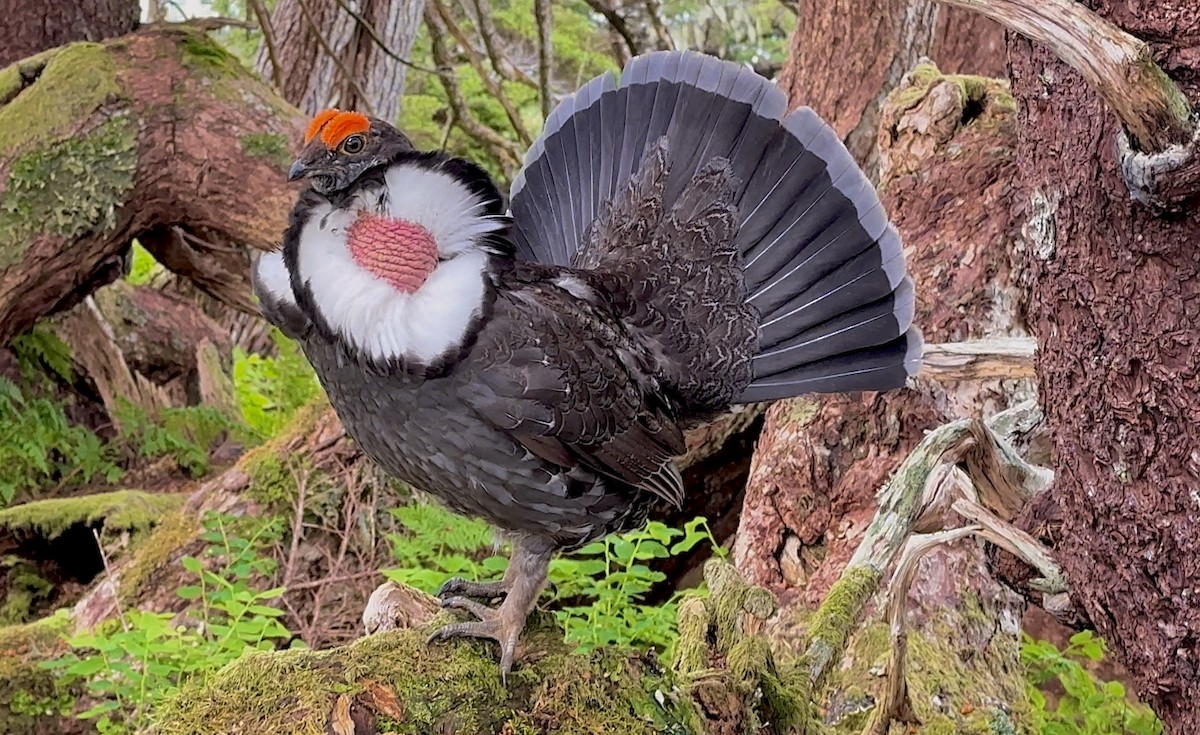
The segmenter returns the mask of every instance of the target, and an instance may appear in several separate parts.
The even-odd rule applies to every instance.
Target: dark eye
[[[363,150],[365,143],[363,136],[359,135],[351,135],[344,140],[341,146],[343,152],[350,154],[355,154],[360,152]]]

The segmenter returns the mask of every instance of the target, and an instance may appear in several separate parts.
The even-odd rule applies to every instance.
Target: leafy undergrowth
[[[167,407],[151,415],[129,403],[119,406],[113,419],[120,432],[95,430],[71,420],[73,394],[58,395],[53,389],[53,381],[70,386],[76,379],[68,347],[48,328],[38,327],[12,341],[21,375],[20,384],[0,376],[0,468],[0,509],[16,501],[43,496],[56,489],[119,483],[129,469],[136,464],[169,457],[189,477],[202,477],[212,469],[211,452],[228,435],[245,445],[259,444],[278,432],[298,409],[318,393],[319,387],[313,372],[296,345],[276,331],[273,335],[279,352],[275,358],[235,351],[233,377],[238,416],[229,416],[210,406]]]
[[[1130,700],[1121,682],[1097,680],[1085,667],[1086,662],[1097,662],[1103,659],[1105,652],[1104,642],[1090,631],[1083,631],[1072,636],[1067,647],[1061,650],[1051,643],[1026,637],[1022,644],[1021,657],[1028,674],[1030,700],[1034,705],[1034,718],[1042,735],[1161,735],[1164,726],[1147,706]],[[1055,680],[1062,687],[1062,695],[1054,706],[1049,702],[1041,687]]]
[[[677,530],[658,522],[650,522],[645,528],[609,537],[552,560],[549,573],[549,597],[543,597],[542,604],[553,611],[565,631],[566,640],[582,653],[613,644],[669,652],[677,638],[676,609],[682,590],[660,606],[642,602],[653,586],[667,579],[663,573],[650,568],[649,562],[688,552],[699,543],[708,543],[719,556],[725,553],[715,540],[704,518],[697,518]],[[482,581],[503,578],[508,559],[495,553],[494,533],[484,522],[463,518],[435,505],[417,503],[392,511],[404,531],[390,536],[398,568],[384,572],[389,579],[432,593],[453,576]]]
[[[190,683],[205,683],[211,675],[249,650],[273,650],[293,639],[292,633],[280,622],[285,613],[270,603],[282,596],[283,588],[260,589],[263,580],[272,578],[276,563],[263,553],[268,543],[277,538],[280,531],[278,522],[260,523],[244,535],[235,532],[247,524],[228,517],[210,516],[205,523],[206,559],[185,556],[180,563],[192,576],[194,582],[177,589],[177,596],[192,603],[183,615],[129,609],[94,632],[79,632],[65,639],[71,651],[44,666],[58,675],[61,691],[81,690],[90,707],[74,715],[77,719],[94,721],[98,733],[133,733],[151,724],[153,710],[164,699]]]

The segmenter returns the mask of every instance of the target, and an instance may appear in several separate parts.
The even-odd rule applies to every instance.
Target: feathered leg
[[[477,621],[450,624],[434,632],[429,638],[429,642],[442,641],[456,637],[482,638],[496,641],[500,648],[500,667],[502,676],[505,680],[513,665],[517,643],[526,621],[547,581],[548,567],[554,548],[552,543],[538,537],[524,537],[515,544],[505,579],[497,583],[473,583],[452,579],[441,591],[448,594],[458,591],[466,595],[488,598],[504,595],[505,599],[499,607],[494,609],[463,596],[445,597],[442,603],[444,607],[465,612],[478,618]]]

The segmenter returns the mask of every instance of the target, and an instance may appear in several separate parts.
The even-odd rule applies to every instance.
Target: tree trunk
[[[835,129],[872,180],[877,178],[876,134],[879,126],[881,106],[888,93],[898,85],[903,74],[913,68],[922,57],[930,57],[943,71],[998,76],[1004,72],[1003,30],[999,25],[970,13],[942,7],[934,0],[812,0],[800,4],[798,24],[791,40],[791,54],[780,77],[780,86],[788,93],[792,106],[810,106]]]
[[[1200,569],[1195,562],[1200,556],[1200,348],[1195,344],[1200,295],[1196,246],[1200,241],[1200,211],[1194,208],[1176,217],[1161,217],[1132,201],[1113,151],[1119,122],[1081,77],[1044,48],[1010,34],[1013,88],[1020,107],[1021,133],[1017,150],[1022,190],[1019,200],[1028,207],[1028,246],[1036,256],[1033,272],[1033,316],[1046,348],[1038,353],[1040,392],[1054,436],[1058,479],[1053,490],[1061,522],[1059,547],[1076,551],[1062,559],[1077,598],[1172,733],[1200,733]],[[1133,35],[1147,41],[1156,59],[1195,104],[1200,103],[1200,15],[1193,0],[1102,1],[1085,3]]]
[[[76,41],[102,41],[132,32],[138,25],[140,14],[139,0],[67,0],[43,3],[24,0],[0,0],[0,15],[4,20],[0,25],[0,68],[47,49]]]
[[[1011,203],[1016,125],[1013,101],[1004,81],[944,74],[925,64],[907,74],[881,107],[877,145],[883,200],[903,238],[919,302],[915,320],[931,343],[1025,334],[1020,287],[1024,265],[1010,256],[1020,231],[1019,210]],[[771,634],[782,642],[810,640],[811,608],[830,605],[831,585],[840,578],[878,510],[877,492],[930,430],[958,418],[992,414],[1033,395],[1031,380],[993,380],[938,384],[920,378],[910,390],[887,393],[804,398],[772,406],[756,452],[735,549],[736,563],[749,580],[778,594],[785,610]],[[1017,727],[1030,724],[1022,681],[999,672],[1017,670],[1017,632],[997,621],[1019,619],[1024,603],[988,575],[986,555],[974,543],[935,550],[921,565],[909,594],[910,656],[919,660],[926,677],[957,659],[939,648],[938,643],[981,651],[989,663],[948,672],[946,680],[963,680],[941,690],[912,673],[907,684],[912,710],[925,725],[965,730],[985,700],[1005,702]],[[862,706],[863,668],[870,668],[871,637],[881,635],[877,624],[868,625],[847,654],[853,674],[834,681],[825,706],[842,720]],[[800,56],[791,58],[788,75],[796,80]],[[879,697],[882,685],[865,689]]]
[[[278,64],[283,97],[309,115],[330,107],[359,110],[388,121],[395,121],[398,117],[404,92],[407,67],[391,54],[407,60],[421,26],[425,0],[367,0],[352,5],[361,19],[355,18],[336,0],[279,0],[271,16],[277,58],[272,62],[269,46],[261,48],[256,66],[265,79],[274,79],[274,62]],[[385,52],[362,23],[366,22],[389,48]]]

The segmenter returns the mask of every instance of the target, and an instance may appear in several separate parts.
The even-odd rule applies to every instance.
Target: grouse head
[[[308,177],[313,189],[321,194],[332,195],[350,188],[366,173],[394,159],[398,154],[415,150],[409,139],[392,125],[356,112],[327,109],[313,118],[305,134],[305,147],[288,172],[289,182]]]
[[[311,185],[301,192],[285,237],[282,258],[288,289],[275,278],[270,290],[281,298],[291,297],[320,333],[344,345],[349,352],[376,364],[418,366],[441,364],[458,353],[474,334],[491,293],[493,273],[513,254],[501,197],[487,173],[473,163],[437,152],[417,152],[405,135],[388,123],[353,112],[327,110],[317,115],[309,126],[303,151],[290,170],[288,179],[307,178]]]

